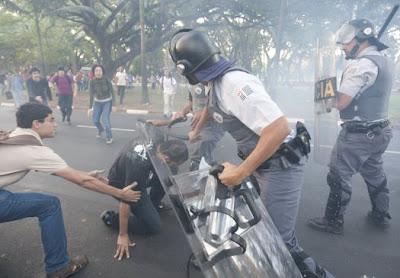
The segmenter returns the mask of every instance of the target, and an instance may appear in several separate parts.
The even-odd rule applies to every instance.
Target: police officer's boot
[[[323,217],[319,217],[313,218],[308,220],[308,225],[312,228],[316,230],[337,234],[343,234],[344,229],[343,226],[344,221],[343,220],[343,216],[341,217],[336,218],[338,219],[328,220],[325,216]]]
[[[295,262],[301,273],[302,277],[307,278],[334,278],[334,276],[326,270],[317,264],[312,257],[311,257],[303,251],[295,253],[291,254]]]
[[[340,210],[341,206],[341,201],[337,194],[331,190],[329,196],[327,203],[324,217],[320,217],[314,218],[308,220],[308,225],[312,228],[320,231],[332,233],[337,234],[343,234],[343,225],[344,221],[343,219],[343,215],[339,215]]]
[[[374,209],[368,212],[368,218],[378,227],[382,229],[388,229],[390,226],[390,222],[391,216],[386,212],[380,212]]]

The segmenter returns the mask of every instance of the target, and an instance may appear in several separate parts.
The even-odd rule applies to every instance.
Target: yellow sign
[[[336,91],[337,93],[336,84],[336,77],[330,77],[332,78],[323,79],[315,83],[314,100],[315,101],[326,99],[331,99],[336,97]]]

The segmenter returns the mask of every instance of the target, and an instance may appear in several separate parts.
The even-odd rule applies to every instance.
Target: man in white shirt
[[[128,79],[128,77],[122,66],[121,65],[118,69],[118,70],[115,75],[115,78],[117,89],[118,94],[120,98],[120,104],[123,104],[124,97]]]
[[[83,268],[89,262],[85,256],[78,256],[70,258],[67,251],[67,243],[60,201],[57,197],[40,193],[13,193],[3,188],[22,180],[31,170],[58,176],[90,190],[109,195],[129,201],[137,202],[140,198],[140,192],[130,190],[136,185],[130,185],[122,189],[118,189],[108,185],[108,180],[100,176],[101,172],[97,170],[90,172],[79,171],[68,166],[66,162],[50,148],[43,145],[42,138],[54,138],[56,124],[50,108],[43,104],[34,102],[22,105],[17,112],[17,128],[11,132],[0,132],[0,156],[8,161],[0,164],[0,223],[13,221],[36,216],[39,220],[45,256],[45,270],[49,278],[61,278],[70,276]]]
[[[164,74],[159,80],[161,88],[163,92],[164,98],[164,116],[165,118],[169,118],[172,116],[175,93],[175,88],[177,84],[176,80],[172,77],[171,72],[166,69],[165,71],[164,69]]]

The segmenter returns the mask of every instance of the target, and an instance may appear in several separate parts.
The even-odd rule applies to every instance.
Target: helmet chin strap
[[[353,59],[355,58],[355,54],[356,54],[360,47],[360,43],[357,39],[357,43],[352,49],[348,55],[347,54],[345,58],[346,60]]]

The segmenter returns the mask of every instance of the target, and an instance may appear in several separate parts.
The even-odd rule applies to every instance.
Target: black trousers
[[[59,94],[58,104],[60,108],[62,115],[63,122],[65,119],[66,118],[68,122],[69,121],[72,113],[73,95],[71,95]]]

